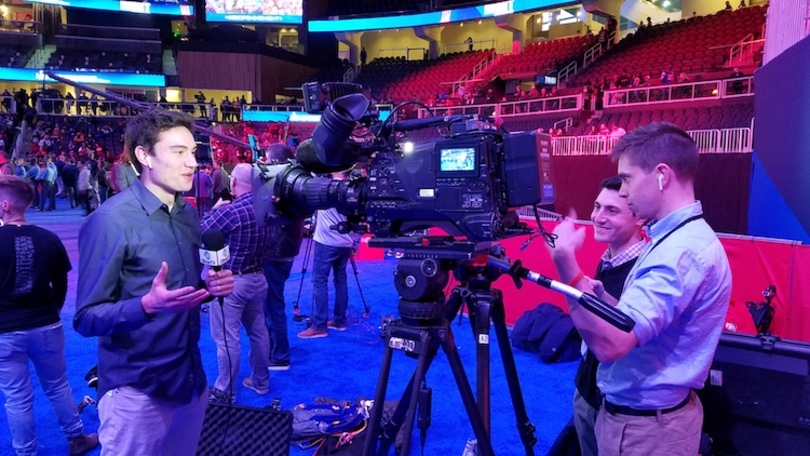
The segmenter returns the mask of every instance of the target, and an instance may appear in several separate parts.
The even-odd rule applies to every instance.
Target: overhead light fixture
[[[665,0],[662,5],[664,6],[662,7],[668,8],[671,4],[670,0]]]

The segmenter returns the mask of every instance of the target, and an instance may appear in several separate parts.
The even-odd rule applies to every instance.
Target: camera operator
[[[607,294],[603,284],[585,277],[570,255],[553,255],[561,280],[579,285],[583,291],[594,293],[633,319],[636,324],[630,333],[622,332],[568,298],[568,303],[575,326],[599,361],[597,384],[605,397],[598,416],[595,430],[599,455],[647,455],[651,454],[692,455],[698,452],[703,416],[702,404],[692,389],[703,387],[722,329],[731,293],[731,274],[726,254],[716,235],[702,217],[702,206],[694,197],[694,180],[698,164],[698,152],[694,141],[684,132],[671,124],[655,123],[634,130],[621,138],[611,153],[623,182],[620,192],[637,217],[651,220],[645,229],[651,240],[630,272],[619,302]],[[560,237],[582,237],[584,233],[571,229],[558,232]]]
[[[303,221],[293,220],[288,223],[273,226],[274,233],[263,269],[268,285],[267,295],[264,300],[264,307],[265,323],[270,339],[270,356],[268,368],[272,370],[287,370],[290,366],[290,357],[287,322],[286,305],[284,298],[284,286],[290,275],[294,260],[299,252],[303,236]],[[278,143],[270,146],[266,153],[266,161],[270,163],[285,161],[294,157],[292,149],[285,145]]]
[[[233,402],[236,396],[233,380],[240,372],[240,322],[244,327],[250,341],[250,360],[252,375],[244,379],[243,385],[261,395],[269,391],[268,361],[270,352],[268,333],[265,326],[262,303],[268,291],[262,268],[264,258],[270,244],[273,232],[270,226],[258,227],[252,199],[252,166],[241,162],[234,167],[231,184],[235,198],[232,202],[221,200],[214,209],[204,217],[201,224],[203,232],[213,229],[222,231],[230,250],[230,258],[223,267],[234,272],[234,293],[224,299],[222,303],[212,303],[209,311],[211,335],[217,346],[218,375],[210,392],[209,401]]]
[[[315,211],[315,227],[313,237],[315,243],[312,278],[314,312],[311,326],[298,334],[299,338],[306,339],[319,338],[328,336],[327,328],[339,331],[346,331],[346,314],[348,306],[348,292],[346,268],[349,259],[356,245],[352,234],[342,234],[331,228],[342,222],[346,221],[346,217],[338,212],[334,207],[330,209]],[[335,301],[332,320],[328,320],[328,280],[331,269],[334,275]],[[348,173],[336,172],[331,174],[334,180],[341,180],[346,179]]]
[[[626,199],[619,195],[622,182],[618,175],[603,180],[591,214],[595,240],[609,245],[599,262],[593,279],[603,282],[606,293],[617,299],[620,295],[628,274],[646,244],[640,230],[642,222],[632,211],[627,204]],[[597,386],[596,375],[599,362],[590,350],[586,350],[575,377],[576,388],[573,401],[574,416],[573,420],[582,456],[594,456],[598,455],[594,427],[602,398]],[[558,236],[555,249],[550,249],[555,261],[576,264],[575,252],[580,248],[584,237],[570,235],[573,231],[573,221],[566,218],[555,232]],[[578,282],[571,285],[577,288]]]
[[[195,162],[194,122],[187,114],[155,108],[130,120],[125,132],[125,149],[140,174],[140,179],[109,200],[89,217],[80,230],[77,310],[74,319],[74,328],[83,336],[99,338],[98,401],[102,455],[195,455],[203,423],[207,400],[207,383],[198,346],[200,331],[199,305],[211,296],[227,296],[232,292],[234,280],[230,270],[208,270],[201,281],[202,270],[197,251],[201,238],[199,221],[194,210],[179,194],[191,188]]]

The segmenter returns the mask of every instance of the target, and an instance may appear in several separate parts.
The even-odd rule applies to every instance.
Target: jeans
[[[312,318],[312,326],[318,330],[326,330],[328,315],[328,288],[327,283],[330,271],[333,270],[333,276],[335,292],[334,321],[336,325],[345,325],[346,313],[348,305],[348,293],[346,267],[352,252],[351,247],[333,247],[316,242],[314,251],[312,285],[313,291],[313,301],[315,309]]]
[[[263,308],[265,316],[265,322],[270,338],[270,360],[277,362],[286,362],[290,359],[286,307],[284,296],[284,286],[290,275],[294,260],[268,260],[263,268],[268,287],[267,295],[263,303]]]
[[[49,400],[56,414],[60,428],[64,435],[69,438],[81,436],[85,430],[77,411],[76,401],[67,380],[66,371],[64,330],[61,321],[56,323],[33,329],[0,334],[0,388],[6,399],[5,406],[12,439],[12,445],[17,455],[37,455],[37,449],[34,410],[33,411],[34,392],[29,369],[29,359],[33,364],[42,388]]]
[[[242,275],[234,274],[234,289],[232,294],[224,298],[224,306],[220,306],[217,300],[212,302],[209,309],[211,335],[217,346],[218,375],[214,387],[225,392],[233,399],[236,395],[234,380],[240,370],[240,324],[244,326],[250,341],[249,359],[252,369],[251,381],[257,389],[269,389],[268,363],[269,357],[269,339],[261,304],[267,293],[267,284],[262,274],[254,273]],[[227,351],[224,338],[227,337]]]
[[[53,183],[47,181],[43,181],[40,187],[39,206],[40,211],[46,210],[46,199],[48,199],[48,205],[47,210],[55,210],[55,191]]]

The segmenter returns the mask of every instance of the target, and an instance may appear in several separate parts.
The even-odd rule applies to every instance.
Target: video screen
[[[440,149],[440,162],[439,171],[446,172],[472,172],[476,170],[475,159],[475,148],[469,147],[464,147],[462,148],[444,148]]]
[[[205,12],[206,21],[211,22],[267,23],[292,24],[301,24],[303,15],[303,0],[205,0],[206,14]]]
[[[190,16],[194,14],[193,0],[149,0],[143,1],[111,0],[27,0],[36,3],[54,4],[64,7],[73,7],[98,10],[127,12],[141,14],[151,14],[185,16]]]

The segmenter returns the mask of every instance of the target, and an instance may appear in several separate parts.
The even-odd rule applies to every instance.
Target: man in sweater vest
[[[597,267],[594,279],[601,281],[607,293],[617,299],[620,297],[626,277],[646,244],[645,240],[641,233],[642,220],[637,217],[628,206],[625,198],[620,197],[621,180],[617,175],[603,180],[591,214],[594,230],[594,239],[608,245]],[[581,451],[583,456],[597,456],[597,449],[594,427],[602,399],[596,383],[596,374],[599,363],[593,353],[583,344],[586,349],[575,378],[576,388],[573,401],[574,420]],[[575,242],[572,236],[559,236],[557,243],[558,248],[550,250],[555,261],[577,261],[573,254],[579,245],[560,246],[560,242]],[[560,230],[567,230],[567,223]],[[562,259],[567,254],[570,258]]]

